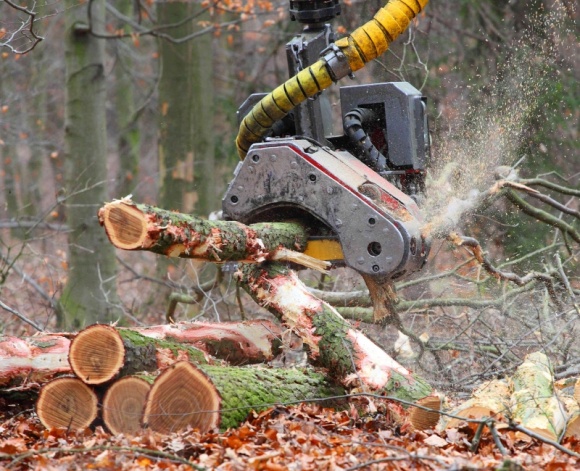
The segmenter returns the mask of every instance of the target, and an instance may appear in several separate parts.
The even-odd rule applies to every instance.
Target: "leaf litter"
[[[482,434],[476,453],[471,451],[475,430],[466,424],[438,433],[431,431],[414,431],[394,419],[386,402],[379,405],[378,412],[372,415],[360,413],[356,418],[349,410],[337,410],[310,404],[289,407],[277,406],[261,413],[250,413],[248,420],[239,427],[222,433],[212,432],[202,434],[190,429],[165,435],[146,430],[135,436],[113,436],[99,426],[94,429],[74,432],[63,429],[45,430],[34,414],[24,413],[4,420],[0,426],[0,468],[5,469],[43,469],[50,470],[93,469],[108,470],[159,469],[170,470],[201,469],[230,471],[247,470],[330,471],[363,470],[527,469],[575,470],[580,463],[574,458],[542,443],[517,440],[514,432],[504,431],[499,435],[510,456],[503,457],[489,434]],[[569,439],[563,443],[572,451],[580,452],[580,441]]]

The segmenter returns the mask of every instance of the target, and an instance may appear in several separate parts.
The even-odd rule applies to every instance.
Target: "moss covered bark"
[[[310,358],[328,370],[330,376],[346,385],[358,385],[365,389],[386,394],[410,401],[415,401],[430,395],[432,391],[431,387],[419,376],[410,372],[389,357],[386,352],[361,333],[357,331],[333,308],[311,294],[292,270],[276,262],[256,266],[247,264],[242,267],[240,277],[250,295],[262,306],[268,309],[299,335],[310,349]]]
[[[222,399],[220,428],[225,429],[238,426],[247,416],[251,410],[259,411],[264,410],[273,405],[299,401],[307,402],[310,400],[344,395],[344,389],[329,382],[325,376],[310,369],[271,369],[250,367],[246,368],[202,365],[200,369],[211,379]]]
[[[156,339],[148,337],[128,329],[117,329],[123,340],[123,344],[125,348],[125,362],[118,376],[126,376],[141,372],[153,372],[168,365],[179,359],[186,359],[195,364],[205,364],[208,362],[204,353],[200,350],[192,346],[166,339]]]
[[[304,250],[307,240],[307,231],[300,223],[264,223],[247,226],[234,221],[211,221],[185,214],[173,212],[151,206],[124,200],[108,203],[99,212],[99,218],[114,246],[128,250],[145,250],[170,257],[195,258],[218,262],[233,260],[240,260],[260,262],[274,255],[279,246],[294,250]]]

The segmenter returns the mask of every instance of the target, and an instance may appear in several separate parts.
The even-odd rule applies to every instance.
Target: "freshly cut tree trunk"
[[[288,402],[304,401],[344,395],[343,389],[329,383],[324,375],[309,370],[287,369],[270,369],[255,367],[228,367],[213,365],[194,365],[188,362],[178,362],[165,370],[156,379],[148,394],[143,423],[153,430],[164,433],[174,432],[190,426],[204,432],[218,427],[222,430],[238,426],[247,416],[251,410],[263,410],[273,405]]]
[[[62,377],[53,380],[43,386],[39,395],[36,406],[36,412],[43,425],[48,429],[62,427],[75,430],[87,428],[93,423],[98,414],[97,399],[96,393],[79,379],[72,377]]]
[[[326,269],[327,263],[295,252],[304,250],[307,240],[307,233],[305,227],[298,223],[264,223],[247,226],[234,221],[211,221],[184,214],[176,213],[142,204],[137,204],[127,199],[108,203],[98,211],[98,217],[114,247],[126,250],[146,250],[170,257],[195,258],[216,262],[223,262],[232,260],[257,263],[267,260],[288,260],[318,269]]]
[[[394,360],[382,349],[361,333],[353,328],[334,308],[312,295],[294,272],[278,263],[272,263],[267,265],[257,266],[247,264],[242,268],[240,277],[252,297],[262,306],[268,309],[299,335],[310,349],[311,358],[329,370],[329,374],[346,385],[356,384],[364,390],[377,391],[408,401],[415,401],[432,395],[431,387],[419,376],[412,373]]]
[[[492,380],[484,383],[473,392],[472,397],[450,412],[453,415],[467,419],[480,419],[486,417],[491,417],[499,419],[508,415],[511,407],[511,390],[510,386],[507,382],[500,380]],[[455,418],[442,418],[440,428],[456,428],[462,420]]]
[[[110,386],[103,397],[102,408],[102,416],[104,424],[113,435],[124,434],[135,434],[142,429],[142,420],[147,396],[151,387],[150,382],[143,377],[131,376],[127,376],[116,381]],[[150,378],[151,383],[154,378]]]
[[[70,343],[71,334],[46,334],[27,338],[5,337],[0,338],[0,392],[14,389],[21,390],[38,389],[40,385],[49,381],[60,375],[70,373],[70,368],[67,359]]]
[[[89,327],[80,332],[71,342],[69,354],[69,362],[74,373],[86,383],[96,385],[103,384],[116,377],[126,376],[139,372],[152,372],[165,367],[178,360],[187,359],[194,362],[207,363],[207,359],[205,353],[194,347],[167,340],[159,340],[144,336],[130,329],[117,329],[109,325],[96,324]]]
[[[549,360],[546,355],[540,352],[535,352],[526,356],[523,364],[518,367],[512,378],[513,390],[512,398],[513,418],[524,427],[537,433],[551,440],[557,440],[566,425],[566,419],[563,405],[554,394],[554,384],[553,371]],[[527,438],[522,433],[518,438]]]

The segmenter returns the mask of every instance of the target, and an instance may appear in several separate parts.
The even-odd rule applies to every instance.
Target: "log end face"
[[[115,435],[122,434],[129,435],[133,435],[137,433],[142,429],[141,425],[147,396],[151,387],[149,383],[143,379],[138,377],[125,377],[115,382],[107,391],[103,399],[102,412],[104,423],[111,433]]]
[[[441,408],[441,398],[434,395],[422,399],[416,402],[419,405],[427,408],[430,410],[421,409],[417,407],[411,407],[409,414],[409,421],[415,430],[421,430],[434,429],[439,421],[440,417],[439,412]]]
[[[63,377],[54,380],[48,383],[41,389],[36,406],[36,412],[42,424],[49,429],[53,428],[84,429],[90,426],[97,417],[97,397],[93,390],[77,378]]]
[[[122,338],[112,326],[96,324],[88,327],[78,334],[71,343],[69,354],[69,363],[74,373],[87,384],[102,384],[112,379],[120,370],[124,363],[125,351]]]
[[[117,248],[128,250],[132,250],[141,248],[147,235],[147,225],[145,216],[139,209],[132,205],[119,201],[106,204],[99,212],[99,220],[104,227],[111,242]]]
[[[169,367],[156,379],[148,395],[143,420],[143,425],[157,432],[166,433],[174,432],[190,427],[199,429],[202,433],[220,426],[220,411],[221,398],[219,393],[209,378],[199,369],[187,361],[180,361]]]

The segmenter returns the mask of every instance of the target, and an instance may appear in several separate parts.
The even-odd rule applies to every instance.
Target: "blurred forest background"
[[[265,316],[239,288],[231,276],[233,268],[183,260],[172,264],[151,253],[121,253],[111,248],[95,214],[104,201],[133,195],[133,200],[204,217],[220,209],[222,195],[238,161],[234,142],[237,131],[236,109],[250,93],[269,91],[288,78],[284,46],[300,29],[288,16],[288,3],[275,0],[219,0],[185,1],[122,0],[4,1],[0,1],[0,304],[0,332],[28,336],[38,330],[77,329],[89,323],[116,321],[130,325],[164,323],[168,307],[174,320],[232,320]],[[342,314],[357,321],[401,362],[423,369],[434,386],[468,390],[482,380],[513,369],[527,352],[542,349],[554,359],[560,377],[580,372],[579,309],[580,197],[578,6],[571,0],[459,0],[454,2],[435,0],[383,57],[339,85],[407,80],[427,96],[433,150],[425,213],[428,219],[478,239],[495,266],[520,278],[518,284],[489,275],[468,251],[435,237],[428,267],[412,279],[399,281],[399,312],[404,327],[380,329],[364,321],[370,317],[369,300],[360,277],[346,269],[334,270],[329,277],[301,272],[311,288],[340,307]],[[382,3],[376,0],[345,0],[335,30],[350,32],[372,17]],[[511,187],[492,198],[477,199],[502,178],[536,188],[543,198]]]

